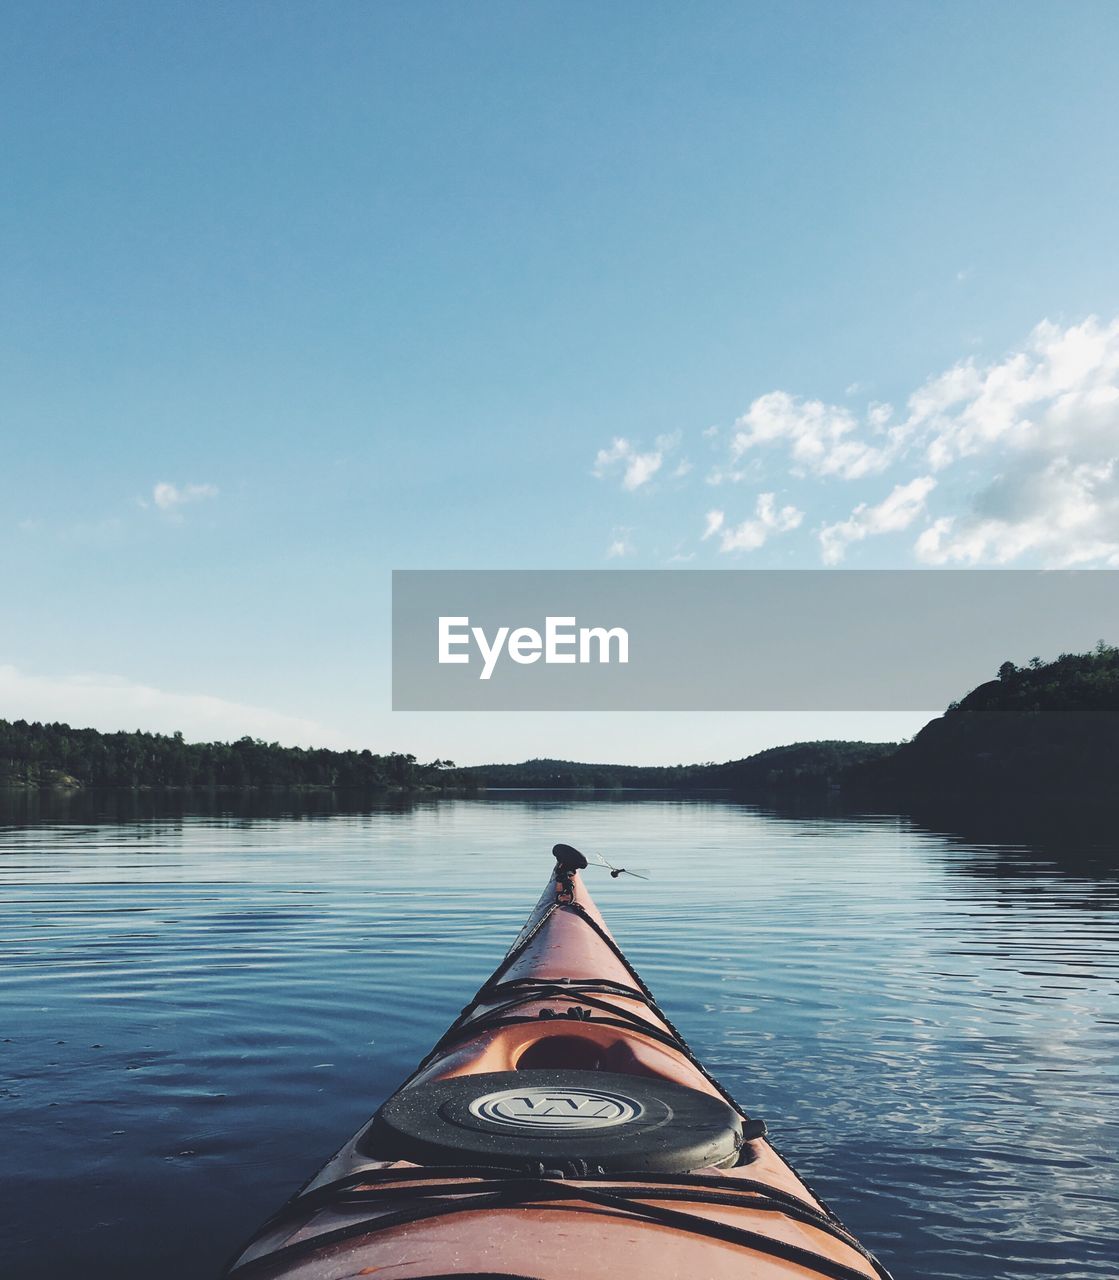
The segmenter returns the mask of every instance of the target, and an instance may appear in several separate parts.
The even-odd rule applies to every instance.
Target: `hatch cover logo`
[[[616,1093],[590,1089],[528,1087],[489,1094],[474,1100],[468,1108],[475,1117],[503,1126],[520,1129],[526,1128],[559,1131],[598,1129],[622,1125],[640,1116],[644,1109],[637,1101]]]

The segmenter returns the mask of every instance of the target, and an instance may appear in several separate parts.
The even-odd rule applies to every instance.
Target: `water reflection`
[[[417,804],[426,803],[423,796],[401,793],[268,788],[223,789],[5,788],[0,786],[0,825],[125,823],[188,817],[248,820],[327,817],[338,814],[410,812]]]

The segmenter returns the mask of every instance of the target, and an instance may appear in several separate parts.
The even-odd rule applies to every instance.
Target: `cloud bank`
[[[778,535],[802,529],[815,535],[815,556],[830,566],[843,562],[854,547],[875,538],[900,564],[1119,567],[1119,318],[1107,323],[1093,317],[1067,326],[1045,319],[1019,348],[990,361],[967,358],[926,379],[906,397],[900,412],[888,403],[872,402],[861,411],[777,388],[755,398],[726,433],[710,426],[698,434],[717,459],[704,476],[708,484],[753,482],[757,487],[753,517],[732,525],[723,509],[708,512],[700,541],[712,541],[722,553],[758,551]],[[678,439],[660,438],[652,451],[643,452],[622,436],[596,456],[595,474],[621,473],[623,489],[646,486]],[[835,494],[857,490],[845,517],[835,519]]]

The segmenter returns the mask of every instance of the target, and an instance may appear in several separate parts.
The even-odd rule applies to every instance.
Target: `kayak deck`
[[[561,864],[503,962],[414,1072],[375,1115],[279,1213],[263,1226],[225,1273],[234,1280],[262,1277],[330,1280],[372,1275],[401,1280],[456,1276],[557,1279],[577,1269],[586,1280],[648,1277],[889,1279],[886,1270],[857,1242],[765,1139],[765,1125],[749,1117],[697,1060],[614,941],[577,872]]]

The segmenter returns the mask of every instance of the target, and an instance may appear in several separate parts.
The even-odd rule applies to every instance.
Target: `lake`
[[[207,1280],[238,1243],[352,1133],[413,1067],[500,959],[549,877],[551,844],[563,840],[651,874],[649,882],[588,871],[593,894],[619,942],[701,1059],[751,1113],[767,1119],[772,1141],[900,1280],[1082,1280],[1115,1275],[1119,1248],[1119,879],[1113,839],[1048,824],[939,824],[896,815],[781,812],[722,801],[622,795],[592,799],[541,793],[383,803],[310,798],[8,794],[0,803],[0,1255],[18,1280],[74,1274],[123,1280]]]

